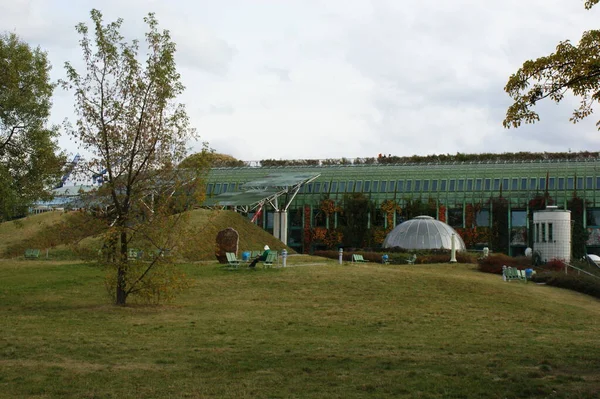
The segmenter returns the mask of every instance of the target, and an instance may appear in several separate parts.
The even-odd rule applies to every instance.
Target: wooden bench
[[[416,253],[415,255],[414,253],[411,257],[406,260],[407,264],[415,264],[415,263],[417,259]]]
[[[26,249],[25,254],[25,259],[35,259],[39,258],[40,252],[40,250],[38,249]]]
[[[270,268],[274,265],[272,264],[277,261],[278,257],[277,251],[271,251],[267,256],[267,257],[263,262],[263,268]]]
[[[230,268],[237,269],[239,266],[241,261],[238,259],[235,253],[227,252],[226,253],[226,257],[228,262],[227,267]]]
[[[510,281],[515,280],[527,282],[526,274],[526,271],[511,267],[503,266],[502,269],[503,280],[506,281]]]
[[[352,257],[352,262],[357,263],[367,263],[368,261],[363,258],[363,255],[359,254],[353,254]]]

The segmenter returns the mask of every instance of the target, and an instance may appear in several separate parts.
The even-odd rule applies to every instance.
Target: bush
[[[388,260],[390,264],[408,264],[407,260],[411,258],[413,254],[406,251],[396,251],[374,252],[349,250],[343,252],[343,260],[351,263],[353,254],[361,254],[365,260],[377,263],[381,263],[383,253],[388,254],[389,258]],[[421,251],[416,252],[417,256],[416,264],[448,263],[450,259],[450,251],[446,250],[437,250],[429,252]],[[475,263],[475,255],[467,252],[456,252],[457,263]],[[314,255],[338,260],[339,252],[334,250],[322,250],[320,251],[315,251]]]
[[[527,268],[531,268],[531,259],[523,256],[519,257],[511,257],[507,255],[501,254],[495,254],[484,258],[480,258],[478,261],[478,269],[483,272],[490,273],[498,274],[502,274],[502,266],[516,267],[522,269]]]
[[[542,283],[552,286],[568,289],[589,295],[600,299],[600,279],[585,275],[569,274],[564,274],[564,272],[546,272],[544,273],[540,273],[533,275],[531,280],[535,282]]]
[[[552,259],[546,263],[539,266],[539,268],[545,271],[549,271],[553,272],[564,271],[566,265],[564,261],[560,259]]]

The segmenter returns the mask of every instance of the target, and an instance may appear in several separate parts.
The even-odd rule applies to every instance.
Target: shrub
[[[502,266],[507,265],[505,266],[516,267],[522,269],[531,267],[531,259],[523,256],[519,257],[511,257],[507,255],[501,254],[495,254],[484,258],[480,258],[478,261],[478,269],[483,272],[498,274],[502,274]]]
[[[544,283],[548,285],[572,290],[599,298],[600,298],[600,279],[585,275],[569,274],[568,275],[563,272],[546,272],[544,273],[539,273],[532,276],[532,281],[540,283]]]
[[[405,250],[401,251],[397,251],[374,252],[349,250],[343,252],[343,260],[351,263],[353,254],[361,254],[365,260],[377,263],[381,263],[383,253],[388,254],[389,258],[388,260],[390,264],[406,264],[408,259],[414,255]],[[450,251],[446,250],[436,250],[429,252],[420,251],[416,253],[417,257],[416,264],[448,263],[450,259]],[[465,252],[456,252],[457,263],[475,263],[475,255]],[[339,252],[334,250],[322,250],[320,251],[315,251],[314,255],[338,260]]]
[[[550,260],[546,263],[539,266],[539,268],[545,271],[557,272],[558,271],[564,271],[566,265],[564,261],[560,259],[555,259]]]

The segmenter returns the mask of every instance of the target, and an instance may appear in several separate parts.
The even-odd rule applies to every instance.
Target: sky
[[[578,99],[570,98],[557,105],[551,102],[538,104],[541,122],[507,130],[501,124],[511,100],[503,89],[508,79],[526,60],[550,54],[561,40],[578,41],[583,31],[598,28],[599,7],[586,11],[581,0],[218,0],[0,0],[0,31],[14,32],[23,40],[46,51],[53,68],[51,74],[53,81],[65,77],[64,62],[83,67],[75,25],[80,22],[90,23],[89,10],[98,8],[107,23],[123,17],[122,33],[129,39],[143,39],[146,30],[142,17],[154,11],[161,29],[169,30],[177,47],[176,61],[186,90],[178,100],[184,104],[200,139],[187,143],[191,153],[199,151],[205,141],[215,150],[248,161],[267,159],[311,159],[373,157],[384,153],[398,156],[467,153],[599,151],[600,135],[596,126],[597,114],[575,125],[568,121]],[[61,124],[66,118],[74,124],[73,93],[56,88],[50,123]],[[80,151],[66,134],[58,142],[70,155]]]

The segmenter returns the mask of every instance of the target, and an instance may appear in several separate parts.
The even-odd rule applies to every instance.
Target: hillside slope
[[[82,214],[77,212],[66,213],[60,212],[50,212],[0,224],[0,255],[5,258],[21,256],[26,248],[36,248],[42,250],[51,258],[77,257],[71,247],[76,243],[81,252],[92,254],[102,247],[102,240],[96,235],[103,230],[95,223],[82,220]],[[246,218],[235,212],[199,209],[190,212],[186,221],[189,225],[189,230],[193,232],[182,239],[183,244],[176,252],[177,256],[187,261],[215,260],[215,239],[218,231],[231,227],[240,234],[239,250],[261,250],[265,245],[269,245],[271,249],[281,251],[284,247],[289,251],[293,251],[272,235],[251,223]]]

